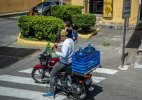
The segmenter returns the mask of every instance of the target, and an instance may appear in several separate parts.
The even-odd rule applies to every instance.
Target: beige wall
[[[123,23],[124,20],[122,18],[122,14],[123,4],[123,0],[113,0],[113,18],[107,19],[103,19],[104,22],[121,23]],[[138,12],[139,4],[139,0],[130,0],[132,1],[131,4],[131,16],[129,20],[130,24],[136,24],[137,22]],[[71,4],[74,5],[79,5],[84,6],[84,5],[83,1],[85,0],[71,0]]]
[[[84,4],[83,5],[83,0],[72,0],[71,3],[73,5],[78,5],[83,6]]]
[[[131,16],[130,20],[129,18],[130,23],[136,23],[138,18],[139,13],[138,15],[139,11],[139,0],[132,0],[132,5],[131,10],[132,8]]]
[[[71,5],[77,5],[82,6],[86,5],[84,3],[84,0],[71,0]],[[85,12],[85,7],[84,7],[83,12],[84,14]],[[89,9],[89,4],[88,6],[88,11]]]
[[[40,0],[0,0],[0,13],[6,13],[19,12],[28,10],[35,5],[40,2],[42,1]]]
[[[0,0],[0,13],[18,12],[29,10],[30,8],[40,2],[42,1],[40,0]],[[122,14],[123,0],[113,0],[113,16],[112,20],[107,20],[103,19],[103,21],[108,22],[118,23],[122,23],[124,20],[122,18]],[[132,0],[131,7],[131,16],[129,20],[130,22],[130,24],[135,24],[137,22],[138,12],[139,4],[139,0]],[[68,3],[71,3],[71,5],[79,5],[84,6],[84,2],[83,1],[85,0],[67,0]]]
[[[67,5],[71,5],[71,0],[65,0]]]
[[[113,0],[113,16],[112,20],[105,20],[105,19],[102,21],[117,23],[122,23],[124,20],[122,18],[123,2],[123,0]],[[130,24],[136,24],[137,22],[138,12],[139,4],[139,0],[132,0],[131,5],[131,15],[129,21]]]

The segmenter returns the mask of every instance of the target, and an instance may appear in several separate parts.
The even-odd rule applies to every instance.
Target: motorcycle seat
[[[68,73],[66,74],[71,74],[72,72],[72,65],[68,65],[70,66],[67,66],[60,71],[62,73],[60,74]]]

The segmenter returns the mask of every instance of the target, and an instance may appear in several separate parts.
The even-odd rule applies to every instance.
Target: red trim
[[[43,69],[45,67],[40,64],[37,65],[36,65],[32,68],[37,69]]]

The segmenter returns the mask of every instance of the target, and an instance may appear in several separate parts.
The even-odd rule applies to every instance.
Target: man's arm
[[[55,53],[60,57],[66,58],[65,57],[67,56],[68,50],[68,45],[64,44],[63,43],[61,50],[61,52],[56,51]]]

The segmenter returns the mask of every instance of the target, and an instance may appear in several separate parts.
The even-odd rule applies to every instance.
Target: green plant
[[[69,21],[72,22],[72,15],[81,14],[82,12],[83,7],[81,6],[77,6],[73,5],[69,6],[71,5],[66,5],[64,6],[52,6],[51,9],[51,16],[58,17],[56,18],[60,18],[65,21]]]
[[[98,32],[95,30],[92,34],[94,36],[95,34],[96,36]]]
[[[76,15],[73,15],[72,18],[73,25],[78,27],[82,29],[83,31],[87,31],[91,28],[90,27],[95,25],[96,21],[96,16],[93,14],[80,14]]]
[[[18,25],[20,29],[20,31],[23,37],[30,38],[37,38],[39,40],[46,40],[54,42],[56,34],[57,34],[59,29],[62,29],[64,24],[63,20],[61,20],[61,19],[49,16],[21,16],[18,21]]]
[[[106,46],[110,46],[110,43],[106,42],[105,42],[101,45]]]

